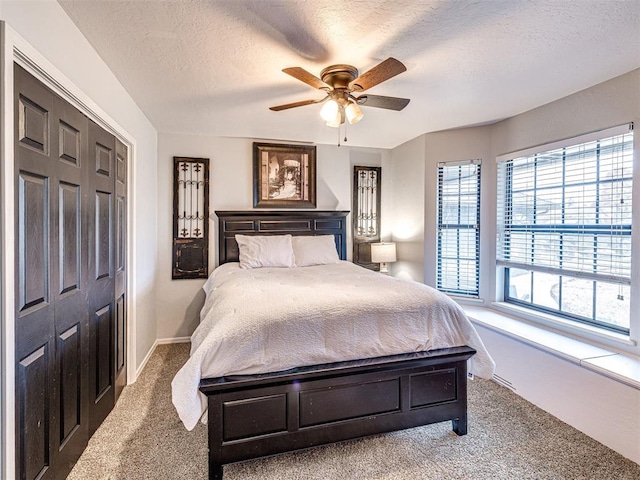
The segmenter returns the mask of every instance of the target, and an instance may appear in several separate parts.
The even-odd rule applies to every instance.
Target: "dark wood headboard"
[[[250,235],[321,235],[334,234],[336,246],[340,259],[346,260],[347,254],[346,218],[350,211],[216,211],[215,213],[218,218],[218,260],[220,265],[225,263],[238,261],[239,250],[235,238],[235,234]]]

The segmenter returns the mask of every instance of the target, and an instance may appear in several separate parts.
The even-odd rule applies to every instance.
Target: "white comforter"
[[[348,262],[336,264],[296,268],[266,268],[242,270],[237,263],[228,263],[216,269],[204,286],[207,298],[201,313],[201,322],[191,338],[191,356],[172,381],[172,399],[180,417],[187,429],[192,430],[206,409],[206,397],[197,390],[201,378],[280,371],[300,366],[467,345],[478,351],[470,361],[470,371],[479,376],[491,379],[495,366],[474,328],[458,305],[445,295],[423,284],[401,280],[364,269]]]

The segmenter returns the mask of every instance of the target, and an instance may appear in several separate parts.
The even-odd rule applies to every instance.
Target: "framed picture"
[[[254,207],[263,208],[316,208],[316,146],[310,146],[277,144],[253,143],[254,167]]]

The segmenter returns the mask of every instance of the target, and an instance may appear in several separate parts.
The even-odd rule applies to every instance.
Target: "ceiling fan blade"
[[[390,57],[366,72],[351,82],[350,87],[355,91],[364,91],[397,75],[407,70],[406,67],[399,61],[394,58]]]
[[[362,95],[356,98],[357,104],[363,106],[381,108],[399,111],[405,108],[410,103],[410,99],[395,97],[372,95]]]
[[[329,90],[331,87],[324,82],[319,78],[300,67],[293,67],[289,68],[286,68],[281,71],[315,88],[320,89],[324,89]]]
[[[270,107],[269,109],[273,111],[279,111],[297,107],[318,103],[325,101],[329,97],[327,97],[317,100],[307,100],[286,104]]]

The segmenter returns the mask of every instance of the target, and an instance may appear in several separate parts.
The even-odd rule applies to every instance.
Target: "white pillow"
[[[294,236],[292,240],[293,244],[293,249],[295,260],[295,265],[298,267],[327,264],[334,264],[340,261],[337,251],[333,235],[319,235],[317,236]]]
[[[241,268],[246,269],[265,267],[284,267],[286,268],[295,266],[292,244],[292,235],[286,235],[258,236],[234,235],[239,247],[239,260]]]

